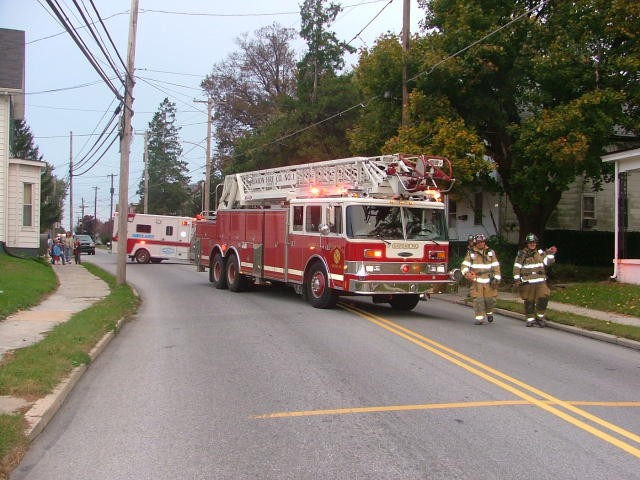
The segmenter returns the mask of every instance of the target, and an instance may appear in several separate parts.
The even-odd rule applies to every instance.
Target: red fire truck
[[[448,236],[442,189],[453,182],[449,160],[441,157],[396,154],[371,157],[356,157],[235,174],[226,176],[217,211],[196,223],[193,247],[198,271],[209,270],[209,279],[216,288],[240,292],[251,284],[280,283],[290,285],[316,308],[332,308],[340,295],[370,295],[375,303],[388,303],[396,310],[412,310],[422,297],[439,292],[459,279],[459,270],[448,271]]]

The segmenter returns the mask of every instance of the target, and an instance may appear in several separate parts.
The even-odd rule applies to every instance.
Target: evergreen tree
[[[334,33],[328,29],[342,9],[341,5],[331,2],[325,6],[325,0],[305,0],[301,6],[301,27],[300,36],[306,41],[308,50],[298,65],[298,98],[309,97],[313,103],[317,100],[318,86],[323,76],[328,75],[333,76],[344,67],[344,51],[352,52],[356,50],[344,42],[339,41]]]
[[[66,182],[53,175],[54,167],[45,162],[41,174],[40,209],[40,231],[43,233],[50,229],[55,224],[61,222],[63,211],[63,203],[65,199],[67,186]],[[28,125],[22,120],[16,120],[14,123],[14,135],[13,154],[18,158],[36,161],[43,161],[43,158],[39,151],[38,147],[34,143],[33,136]]]
[[[176,126],[176,105],[165,98],[149,124],[148,139],[148,192],[144,192],[144,178],[141,179],[137,193],[141,197],[140,204],[144,204],[144,198],[147,194],[148,213],[166,215],[187,215],[191,213],[190,200],[189,178],[187,174],[187,165],[185,161],[181,160],[182,150],[178,134],[180,128]]]

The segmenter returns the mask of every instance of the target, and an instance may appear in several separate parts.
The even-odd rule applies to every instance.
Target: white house
[[[640,223],[640,149],[632,149],[609,154],[602,157],[603,162],[614,162],[615,166],[614,197],[614,210],[613,214],[615,238],[614,249],[614,273],[612,277],[624,283],[640,284],[640,259],[629,258],[625,250],[626,246],[623,237],[624,230],[632,230],[634,224],[637,230]]]
[[[40,203],[41,171],[44,166],[43,162],[14,158],[12,144],[13,120],[24,118],[25,38],[24,31],[0,29],[0,104],[0,242],[11,251],[37,255],[40,241]]]

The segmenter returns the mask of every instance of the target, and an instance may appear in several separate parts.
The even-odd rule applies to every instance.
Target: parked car
[[[92,238],[88,235],[82,234],[77,234],[76,237],[80,242],[80,253],[85,253],[91,255],[95,255],[95,247],[96,245]]]

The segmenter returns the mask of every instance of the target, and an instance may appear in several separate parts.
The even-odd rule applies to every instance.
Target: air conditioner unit
[[[594,218],[584,218],[583,221],[583,228],[593,228],[597,224],[597,220]]]

